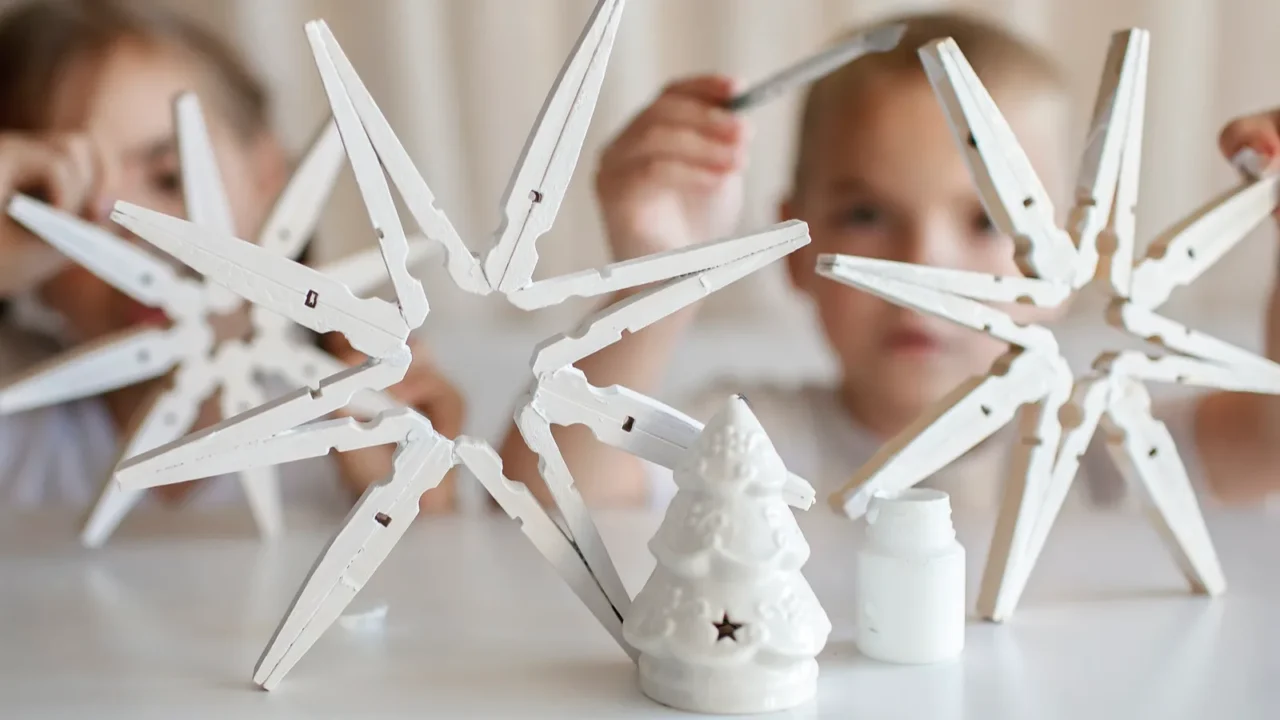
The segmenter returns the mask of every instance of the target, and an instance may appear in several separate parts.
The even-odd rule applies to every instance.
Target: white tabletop
[[[384,623],[335,625],[273,693],[262,692],[248,680],[259,653],[337,520],[292,517],[289,535],[272,547],[258,544],[246,516],[136,513],[102,552],[90,553],[75,545],[77,518],[61,514],[0,518],[0,718],[452,718],[456,717],[639,718],[683,716],[648,701],[636,688],[634,667],[509,521],[483,517],[420,520],[352,605],[354,613],[388,607]],[[819,698],[790,717],[959,719],[1149,718],[1276,718],[1280,709],[1280,517],[1259,511],[1210,514],[1210,525],[1229,580],[1228,594],[1215,600],[1189,595],[1153,531],[1137,516],[1077,516],[1059,521],[1014,619],[1002,626],[972,620],[962,660],[933,667],[897,667],[863,659],[852,644],[852,560],[862,532],[858,526],[818,508],[800,518],[815,555],[805,571],[836,628],[822,657]],[[628,587],[638,591],[654,564],[645,546],[661,516],[605,513],[598,521]],[[969,549],[970,597],[980,574],[991,521],[959,519],[961,539]]]

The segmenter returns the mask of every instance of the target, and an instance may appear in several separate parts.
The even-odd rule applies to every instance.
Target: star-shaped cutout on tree
[[[1272,212],[1276,205],[1277,177],[1249,181],[1203,207],[1152,242],[1144,258],[1135,263],[1134,212],[1137,196],[1149,42],[1147,31],[1133,30],[1115,34],[1105,67],[1068,231],[1055,225],[1053,205],[1004,118],[952,39],[922,47],[921,58],[994,223],[1015,241],[1018,262],[1027,277],[1005,277],[849,256],[825,255],[818,260],[820,273],[893,302],[985,333],[1012,345],[987,374],[963,383],[873,457],[831,501],[853,518],[863,514],[872,495],[906,489],[936,472],[1010,422],[1026,405],[977,605],[983,616],[1000,622],[1013,611],[1094,434],[1101,428],[1114,461],[1131,483],[1146,489],[1160,532],[1195,591],[1217,595],[1226,584],[1191,483],[1166,426],[1152,416],[1147,380],[1238,391],[1280,394],[1280,365],[1165,318],[1155,312],[1175,288],[1192,282]],[[1025,325],[988,303],[1018,303],[1055,308],[1085,286],[1097,283],[1111,295],[1104,320],[1132,335],[1161,347],[1159,357],[1128,349],[1101,353],[1085,376],[1074,377],[1052,331],[1037,324]]]
[[[398,444],[392,477],[368,488],[316,563],[255,669],[255,682],[273,689],[332,623],[388,555],[418,514],[418,499],[456,465],[465,465],[554,567],[601,624],[633,659],[638,655],[623,637],[622,625],[632,603],[551,433],[552,425],[586,424],[601,441],[668,468],[675,466],[703,428],[699,422],[655,400],[622,387],[594,388],[574,363],[789,254],[809,242],[807,225],[792,221],[739,238],[724,239],[538,281],[532,279],[537,259],[535,242],[551,228],[580,153],[622,15],[624,0],[599,0],[540,113],[502,201],[503,217],[483,263],[463,242],[325,23],[308,23],[307,34],[330,105],[377,238],[397,302],[356,296],[340,281],[224,233],[120,202],[113,216],[116,221],[238,295],[315,330],[340,332],[369,361],[203,431],[125,461],[115,475],[123,488],[138,489],[382,444]],[[562,528],[524,486],[506,479],[497,453],[485,441],[464,437],[452,441],[436,432],[428,419],[406,407],[384,412],[369,422],[319,419],[345,406],[359,391],[384,389],[403,378],[412,356],[406,338],[426,320],[428,305],[424,287],[407,269],[405,235],[388,179],[425,235],[444,246],[448,275],[459,288],[479,296],[497,291],[524,311],[548,307],[576,296],[595,297],[648,286],[587,319],[577,330],[548,339],[535,350],[531,363],[534,385],[515,413],[516,424],[529,447],[541,457],[539,468],[564,522]],[[805,480],[791,476],[785,489],[791,504],[808,508],[814,492]]]
[[[14,413],[95,396],[173,373],[172,383],[146,400],[131,422],[119,458],[126,459],[176,439],[190,430],[205,400],[219,390],[222,415],[227,418],[261,404],[269,396],[260,378],[273,375],[293,387],[304,386],[345,367],[336,359],[310,344],[295,324],[259,306],[249,308],[250,336],[221,340],[215,327],[222,319],[244,311],[246,302],[216,283],[181,276],[170,264],[111,232],[21,194],[10,201],[9,216],[141,305],[158,310],[166,321],[141,325],[74,348],[0,384],[0,413]],[[258,239],[264,251],[287,259],[299,256],[307,245],[344,161],[342,145],[335,126],[327,121],[271,211]],[[191,221],[218,232],[232,233],[233,220],[199,103],[193,94],[185,94],[175,101],[175,123],[186,207]],[[122,490],[107,478],[80,536],[85,546],[100,547],[144,494],[141,490]],[[239,475],[255,520],[263,536],[275,536],[282,527],[281,501],[274,467],[244,469]],[[375,248],[324,269],[357,290],[368,290],[382,282],[380,253]],[[384,396],[370,396],[354,411],[366,417],[395,404]],[[429,245],[422,241],[412,245],[414,257],[422,257]]]
[[[737,642],[736,632],[744,626],[742,623],[735,623],[730,620],[726,611],[721,620],[712,623],[716,630],[718,635],[716,641],[718,642],[726,639]]]

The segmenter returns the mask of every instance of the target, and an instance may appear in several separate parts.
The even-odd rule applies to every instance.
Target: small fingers
[[[427,515],[437,515],[450,513],[454,510],[456,502],[456,477],[457,473],[456,469],[449,472],[437,487],[427,491],[420,497],[419,508],[420,513]]]
[[[723,104],[733,97],[739,90],[741,83],[737,80],[728,76],[711,74],[684,78],[668,84],[663,90],[663,95],[680,95],[698,99],[708,103]]]
[[[465,416],[465,401],[458,389],[441,373],[428,362],[415,360],[415,365],[401,382],[388,389],[388,393],[399,402],[416,409],[428,418],[437,432],[450,439],[456,438],[461,431]]]
[[[1280,118],[1273,112],[1239,118],[1227,124],[1219,135],[1219,148],[1224,157],[1233,162],[1237,162],[1243,151],[1249,150],[1258,156],[1260,167],[1241,168],[1254,173],[1280,166]]]
[[[101,155],[88,137],[83,135],[74,134],[55,137],[52,143],[62,156],[72,176],[68,189],[69,193],[65,207],[69,210],[79,211],[84,215],[90,203],[95,202],[103,190],[104,178]]]
[[[723,108],[721,94],[727,98],[728,94],[707,92],[707,87],[723,89],[724,83],[707,78],[697,78],[672,85],[632,121],[624,131],[609,145],[601,159],[601,168],[606,169],[636,154],[638,148],[651,148],[663,137],[672,138],[672,128],[702,135],[710,142],[742,144],[749,132],[744,120]],[[657,132],[660,138],[652,137]]]
[[[709,193],[720,187],[730,177],[727,172],[690,163],[685,158],[660,155],[655,155],[639,159],[623,174],[635,182],[654,187],[670,188],[680,191],[699,193]]]
[[[446,382],[430,403],[424,404],[422,411],[432,423],[434,428],[443,436],[452,440],[457,438],[461,433],[466,414],[466,407],[464,398],[454,385]]]
[[[15,193],[28,193],[40,199],[56,203],[65,193],[62,187],[70,176],[69,168],[62,167],[61,159],[51,147],[22,138],[5,138],[0,141],[0,195],[5,202]]]
[[[687,126],[713,139],[728,141],[739,141],[746,132],[747,120],[714,103],[679,95],[670,95],[662,97],[635,119],[628,131],[632,134],[642,133],[649,127],[655,125]]]
[[[100,190],[102,173],[100,169],[99,155],[87,137],[80,135],[62,135],[49,138],[34,138],[26,136],[8,136],[0,139],[0,195],[6,201],[13,193],[26,193],[70,213],[81,215]]]
[[[746,162],[746,152],[743,146],[735,143],[712,139],[688,126],[663,124],[650,127],[642,136],[610,157],[608,168],[619,171],[637,163],[659,158],[681,162],[704,169],[724,173],[740,168]]]

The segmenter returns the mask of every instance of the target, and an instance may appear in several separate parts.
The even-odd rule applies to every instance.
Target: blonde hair
[[[953,39],[984,83],[1019,81],[1028,87],[1065,93],[1066,82],[1059,68],[1042,50],[1003,27],[975,16],[952,12],[937,12],[890,17],[843,33],[839,40],[898,23],[906,24],[905,33],[897,46],[888,52],[868,54],[851,62],[812,85],[805,96],[799,125],[796,160],[793,179],[795,191],[799,193],[811,156],[818,150],[813,147],[817,121],[835,105],[845,103],[865,92],[873,81],[890,75],[925,80],[924,70],[917,51],[930,42],[947,38]]]

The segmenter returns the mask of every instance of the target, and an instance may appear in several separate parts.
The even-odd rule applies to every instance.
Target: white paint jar
[[[867,514],[866,540],[858,555],[856,585],[858,594],[856,640],[861,653],[871,658],[892,663],[921,664],[941,662],[958,656],[963,649],[966,617],[965,550],[957,540],[951,517],[950,498],[945,492],[929,489],[910,489],[900,493],[872,498]]]

